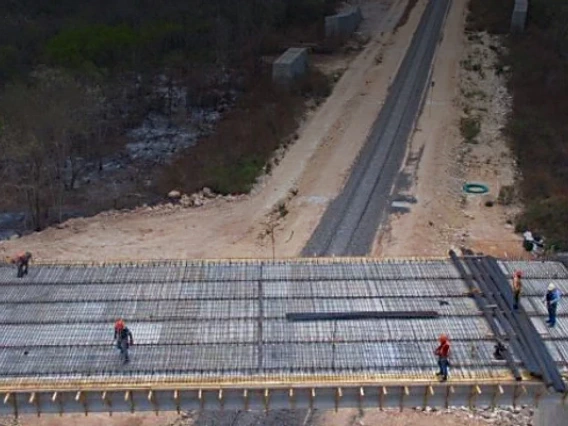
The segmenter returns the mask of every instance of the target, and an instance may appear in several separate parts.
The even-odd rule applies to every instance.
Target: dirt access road
[[[328,99],[303,125],[299,132],[299,138],[270,176],[249,195],[234,201],[214,200],[202,207],[185,209],[179,208],[139,209],[133,212],[119,213],[104,213],[91,218],[71,220],[63,224],[20,239],[0,244],[0,255],[7,255],[19,249],[29,249],[37,259],[69,261],[127,260],[186,258],[271,257],[271,241],[265,234],[266,222],[279,217],[271,213],[279,203],[285,202],[288,214],[278,222],[276,230],[276,256],[297,256],[318,222],[329,200],[338,194],[357,154],[364,143],[368,132],[380,109],[391,79],[395,75],[427,0],[420,0],[409,17],[407,24],[392,33],[407,3],[403,0],[368,0],[362,3],[363,11],[368,20],[364,24],[371,38],[367,46],[349,65]]]

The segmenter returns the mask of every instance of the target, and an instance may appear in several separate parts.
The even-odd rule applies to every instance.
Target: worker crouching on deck
[[[22,278],[28,274],[28,268],[29,262],[33,255],[29,252],[21,252],[12,257],[11,263],[16,264],[17,268],[17,277]]]
[[[437,375],[441,377],[441,381],[446,381],[448,377],[448,369],[450,365],[449,361],[450,351],[450,344],[447,335],[443,334],[439,336],[439,341],[440,345],[436,349],[434,353],[438,358],[438,364],[440,369]]]
[[[122,319],[118,319],[115,323],[114,332],[114,339],[116,343],[116,347],[120,350],[121,355],[125,364],[129,362],[129,355],[128,350],[130,346],[134,344],[133,340],[133,336],[130,330],[126,326]]]

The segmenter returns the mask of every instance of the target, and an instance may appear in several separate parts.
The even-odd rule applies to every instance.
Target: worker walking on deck
[[[446,381],[448,377],[448,369],[450,365],[449,361],[450,351],[450,343],[448,338],[446,334],[441,334],[439,338],[439,345],[436,349],[434,353],[438,358],[438,365],[440,369],[436,375],[441,376],[441,381]]]
[[[558,303],[560,300],[561,295],[560,290],[556,288],[556,286],[551,282],[548,287],[547,292],[545,296],[544,301],[546,304],[549,318],[546,322],[550,327],[554,327],[556,323],[557,311]]]
[[[514,302],[513,306],[514,310],[518,310],[518,309],[520,305],[520,298],[522,291],[522,281],[521,283],[522,272],[517,270],[514,274],[513,279],[513,290]]]
[[[114,329],[114,339],[116,343],[116,347],[120,350],[121,355],[125,364],[129,362],[129,355],[128,350],[130,346],[134,344],[133,340],[133,336],[130,330],[126,326],[122,318],[116,321]]]
[[[21,252],[14,255],[10,262],[16,264],[17,268],[17,278],[21,278],[28,274],[28,268],[29,262],[33,255],[29,252]]]

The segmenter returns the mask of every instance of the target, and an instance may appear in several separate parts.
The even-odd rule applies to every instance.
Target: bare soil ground
[[[175,426],[176,422],[179,417],[177,414],[161,414],[157,416],[154,413],[150,414],[120,414],[114,413],[112,417],[107,414],[90,414],[86,416],[82,414],[66,415],[63,417],[56,415],[45,415],[40,417],[29,415],[21,416],[15,425],[5,421],[4,424],[0,418],[0,425],[12,426]]]
[[[341,409],[337,412],[331,411],[317,414],[315,423],[307,422],[306,426],[432,426],[482,426],[495,423],[499,416],[485,415],[473,414],[463,409],[424,412],[420,410],[406,409],[401,412],[397,410],[384,410],[372,409],[361,412],[356,409]],[[23,416],[15,426],[191,426],[191,416],[178,416],[174,414],[156,416],[155,414],[138,415],[124,414],[115,414],[111,417],[105,414],[84,416],[80,414],[70,416],[60,417],[56,415],[43,416],[39,418],[35,416]],[[13,426],[7,419],[4,423],[0,418],[0,425]],[[508,425],[512,423],[506,422],[498,424]]]
[[[327,412],[320,421],[320,425],[363,426],[457,426],[482,426],[487,424],[483,419],[477,418],[464,412],[457,412],[453,411],[449,412],[439,411],[431,413],[427,413],[419,411],[405,410],[402,413],[397,410],[382,411],[376,410],[366,410],[363,414],[355,409],[344,409],[337,412]]]
[[[465,0],[454,1],[442,43],[438,49],[433,76],[434,85],[429,91],[423,112],[418,122],[404,168],[405,182],[398,188],[398,194],[410,199],[416,199],[409,212],[392,214],[385,232],[375,244],[374,255],[387,257],[410,256],[446,256],[450,248],[468,247],[474,251],[502,257],[524,257],[520,237],[514,234],[512,225],[508,223],[520,209],[515,202],[505,206],[496,202],[501,187],[514,184],[516,170],[514,161],[501,132],[511,105],[503,77],[496,72],[496,50],[501,48],[500,38],[482,34],[464,35]],[[480,132],[473,143],[465,141],[460,131],[461,117],[467,117],[481,124]],[[467,195],[461,190],[465,182],[477,182],[487,184],[491,192],[486,195]],[[487,200],[494,203],[492,207],[486,207]]]

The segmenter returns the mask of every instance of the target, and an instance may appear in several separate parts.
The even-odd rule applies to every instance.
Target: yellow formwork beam
[[[379,383],[383,386],[387,387],[398,386],[425,386],[437,385],[438,382],[428,375],[419,376],[389,375],[320,375],[295,377],[291,376],[270,376],[234,378],[219,377],[215,380],[205,380],[180,376],[164,378],[150,378],[141,377],[128,379],[106,378],[72,379],[67,380],[57,379],[38,379],[26,378],[7,380],[0,380],[0,393],[5,393],[27,391],[47,392],[70,391],[117,391],[143,389],[151,388],[155,390],[214,389],[224,388],[228,389],[241,388],[288,388],[292,386],[297,388],[332,387],[375,386]],[[492,376],[480,377],[460,377],[454,374],[450,383],[457,385],[490,385],[515,383],[514,377],[506,370],[499,370]],[[532,383],[528,378],[522,383]]]

